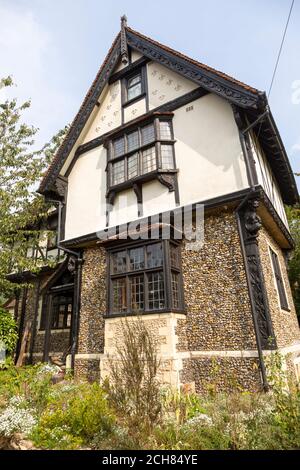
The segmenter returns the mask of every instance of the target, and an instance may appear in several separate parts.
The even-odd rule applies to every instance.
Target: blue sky
[[[125,13],[131,27],[196,59],[212,66],[262,90],[268,90],[290,5],[290,0],[233,0],[208,2],[200,0],[153,0],[149,2],[133,0],[111,2],[99,0],[0,0],[0,76],[13,75],[17,87],[11,92],[21,100],[31,98],[32,106],[25,117],[27,121],[40,128],[38,143],[41,144],[50,139],[55,132],[72,120],[79,107],[86,92],[120,27],[120,16]],[[295,172],[300,170],[300,1],[296,0],[270,99],[270,105]]]

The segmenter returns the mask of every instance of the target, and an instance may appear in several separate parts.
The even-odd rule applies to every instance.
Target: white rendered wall
[[[198,85],[191,81],[179,75],[165,67],[155,62],[151,62],[147,64],[147,73],[149,93],[149,106],[150,110],[187,93],[198,87]]]
[[[75,237],[93,232],[105,227],[106,220],[105,213],[106,208],[104,204],[106,189],[106,174],[105,170],[106,164],[106,150],[101,146],[90,151],[80,156],[76,162],[68,178],[67,208],[66,212],[65,239],[70,239]]]
[[[179,170],[178,179],[181,205],[204,200],[233,192],[248,187],[248,183],[244,158],[241,147],[237,128],[230,105],[224,100],[213,94],[209,94],[175,111],[173,121],[175,140],[176,163]]]
[[[248,186],[246,171],[236,126],[230,105],[224,100],[211,94],[203,97],[175,111],[173,120],[176,143],[175,148],[177,166],[179,170],[178,177],[180,200],[180,205],[187,205],[193,202],[198,202],[242,189]],[[66,239],[97,231],[105,228],[106,158],[106,149],[100,147],[83,154],[77,161],[69,177],[67,204],[66,229]],[[143,184],[143,216],[151,215],[175,208],[175,200],[174,193],[170,191],[156,180]],[[117,194],[110,216],[110,226],[121,224],[138,218],[138,209],[135,193],[130,189]]]

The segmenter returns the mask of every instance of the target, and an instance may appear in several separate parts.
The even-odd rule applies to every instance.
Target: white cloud
[[[68,95],[55,88],[51,83],[50,67],[48,62],[49,56],[53,57],[57,53],[54,39],[49,32],[40,24],[32,11],[18,7],[12,2],[0,5],[1,26],[0,31],[0,70],[1,78],[11,74],[18,87],[13,87],[10,91],[0,90],[1,101],[9,96],[17,97],[20,102],[31,99],[33,105],[26,113],[26,122],[40,129],[37,139],[39,146],[47,140],[61,127],[68,122],[63,120],[68,118],[68,111],[72,100]]]

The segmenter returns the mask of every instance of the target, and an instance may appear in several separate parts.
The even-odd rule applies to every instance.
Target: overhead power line
[[[280,58],[287,31],[290,19],[294,4],[294,0],[292,0],[288,16],[284,31],[281,43],[278,54],[271,82],[268,93],[268,98],[269,98],[272,88],[277,70],[278,65]]]

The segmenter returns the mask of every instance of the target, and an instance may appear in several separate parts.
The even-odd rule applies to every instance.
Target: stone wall
[[[180,357],[177,353],[177,341],[176,330],[178,321],[185,320],[185,314],[167,313],[159,314],[148,314],[138,318],[130,316],[125,319],[121,317],[111,318],[105,320],[105,350],[100,362],[101,378],[104,379],[110,375],[110,367],[111,361],[118,361],[118,347],[123,348],[124,342],[123,343],[124,333],[128,327],[134,336],[135,332],[139,327],[137,322],[142,321],[147,330],[150,334],[156,346],[157,356],[160,361],[160,365],[158,373],[158,378],[161,384],[168,384],[176,387],[179,382],[179,374],[182,367],[182,361]]]
[[[281,249],[274,239],[274,238],[270,236],[265,227],[262,227],[259,233],[259,245],[260,255],[267,293],[271,317],[273,324],[274,331],[278,347],[280,348],[293,345],[294,344],[300,342],[300,331],[292,296],[286,265],[283,253]],[[270,246],[276,254],[277,254],[289,307],[289,311],[281,309],[279,299],[277,288],[272,266],[272,261],[270,255]]]
[[[106,253],[104,248],[100,247],[94,247],[88,248],[84,251],[84,261],[82,269],[81,301],[80,310],[80,321],[78,343],[78,359],[75,358],[75,366],[76,374],[87,378],[93,380],[99,375],[99,359],[91,358],[87,355],[104,352],[104,316],[106,312]]]
[[[195,381],[195,388],[197,392],[220,391],[241,391],[245,390],[252,391],[261,391],[262,385],[258,360],[257,358],[243,357],[201,357],[183,360],[183,369],[181,373],[181,380],[183,383]]]
[[[179,349],[198,350],[236,350],[255,349],[256,345],[246,279],[235,218],[232,212],[225,212],[205,217],[205,235],[204,244],[200,251],[188,251],[188,244],[182,246],[182,264],[186,309],[187,313],[186,324],[182,324],[182,329],[178,327]]]

